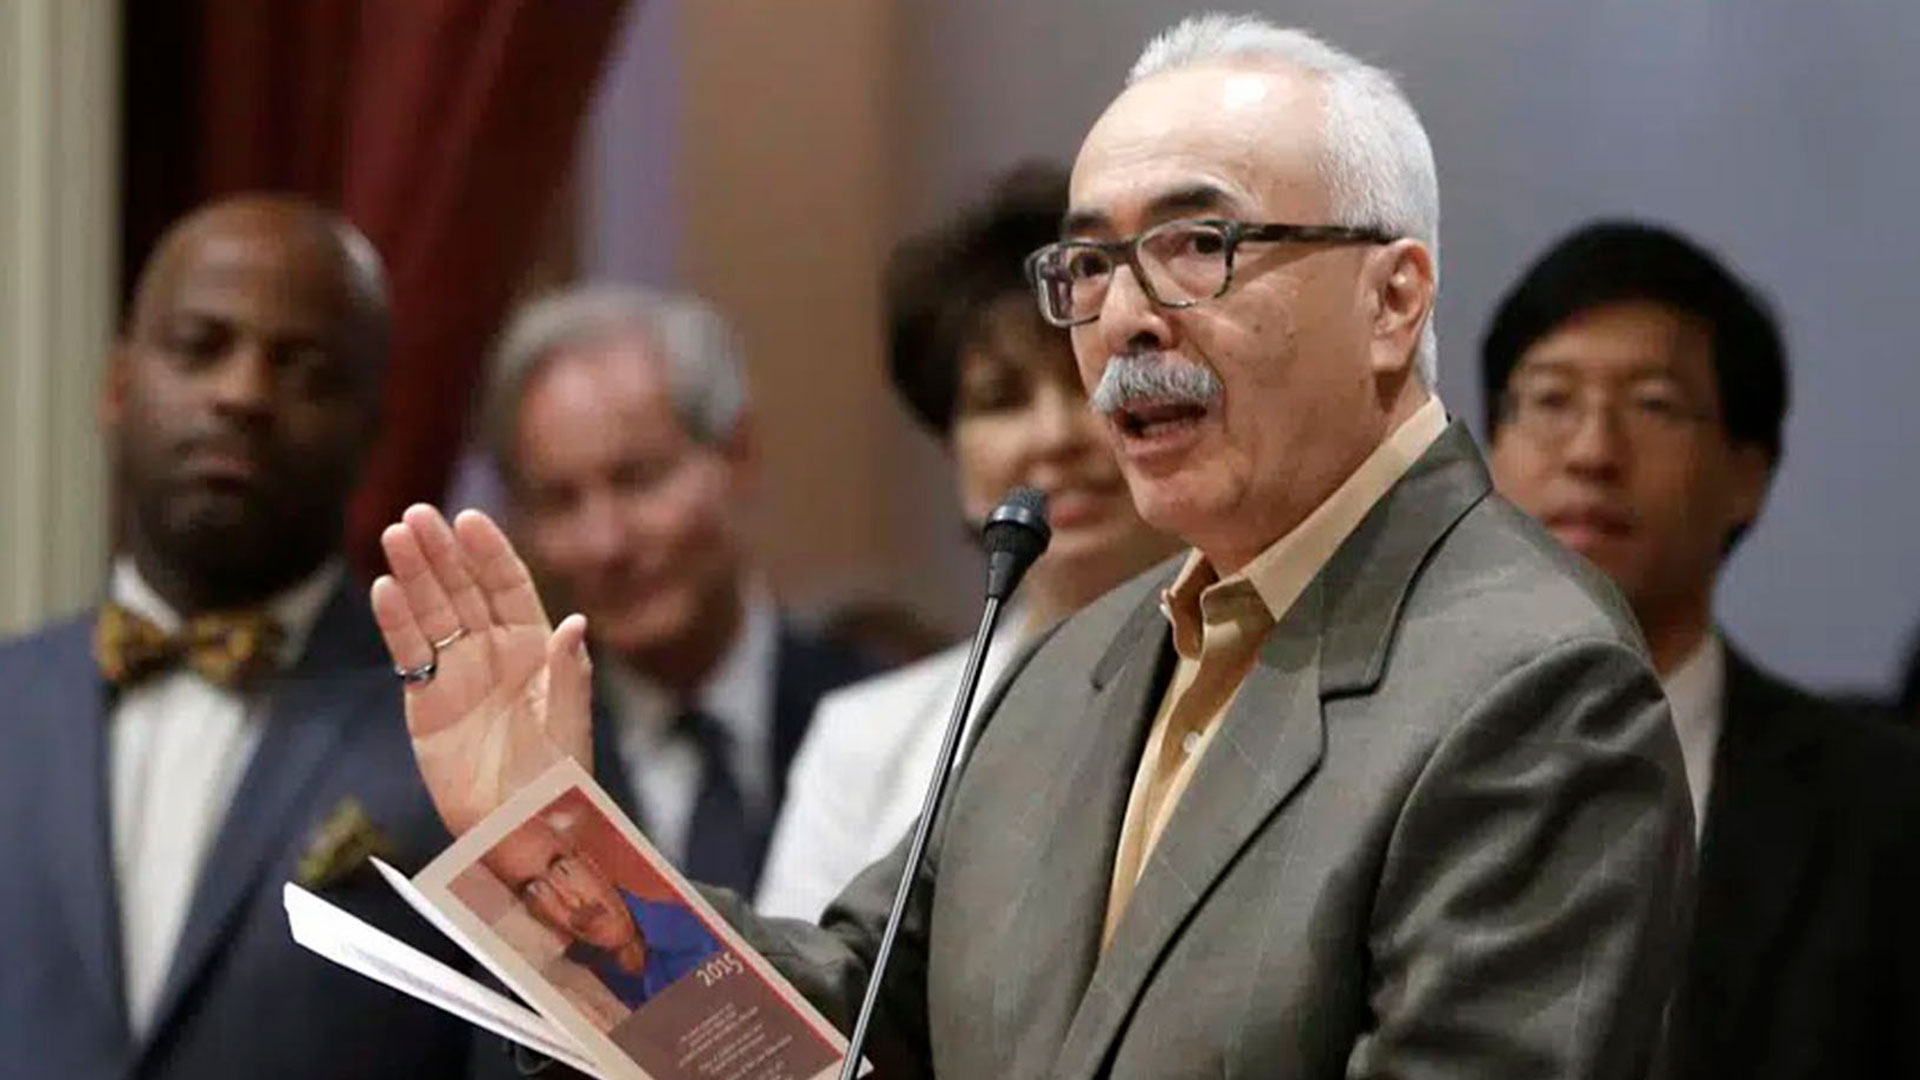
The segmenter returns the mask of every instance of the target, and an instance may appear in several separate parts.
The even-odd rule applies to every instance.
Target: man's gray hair
[[[1437,284],[1439,257],[1439,203],[1437,175],[1431,146],[1419,116],[1390,73],[1366,63],[1303,30],[1280,27],[1255,16],[1212,13],[1191,17],[1152,39],[1129,73],[1127,85],[1173,70],[1221,63],[1290,68],[1315,75],[1323,95],[1322,164],[1332,203],[1333,224],[1378,228],[1423,242],[1433,256]],[[1437,387],[1437,334],[1430,316],[1414,357],[1429,387]]]
[[[694,440],[712,445],[733,435],[746,411],[747,391],[739,336],[712,305],[689,295],[663,293],[631,285],[599,284],[572,288],[541,298],[517,310],[501,334],[490,362],[481,410],[483,438],[502,472],[511,476],[519,409],[532,376],[546,360],[560,350],[640,335],[659,345],[675,414]]]

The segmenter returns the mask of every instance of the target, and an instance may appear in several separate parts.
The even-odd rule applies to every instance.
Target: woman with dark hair
[[[889,371],[895,387],[917,418],[946,443],[953,460],[960,507],[968,522],[978,524],[1010,488],[1027,484],[1048,493],[1053,537],[1048,552],[1031,570],[988,655],[979,701],[1023,638],[1051,626],[1095,598],[1172,554],[1178,545],[1142,522],[1085,397],[1066,333],[1044,322],[1023,275],[1026,254],[1054,240],[1067,202],[1067,176],[1057,168],[1029,165],[1001,177],[985,201],[938,229],[898,246],[888,267]],[[897,844],[918,813],[965,659],[966,644],[824,697],[794,763],[757,903],[768,914],[815,919],[852,876]]]

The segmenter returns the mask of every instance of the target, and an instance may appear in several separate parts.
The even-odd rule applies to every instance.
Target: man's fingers
[[[414,623],[429,642],[445,639],[460,627],[461,622],[411,526],[405,522],[388,526],[381,536],[381,543],[391,570],[391,577],[401,591]]]
[[[392,576],[382,575],[373,584],[370,594],[373,612],[390,656],[395,666],[401,668],[419,667],[433,658],[429,640],[419,627],[404,591]]]
[[[504,624],[532,624],[545,628],[550,624],[528,569],[498,526],[486,514],[468,509],[457,516],[453,529],[471,564],[475,576],[495,619]]]
[[[591,666],[587,654],[585,640],[587,625],[584,616],[573,614],[562,621],[548,640],[548,677],[549,697],[546,715],[548,739],[591,773],[592,767],[591,740]]]
[[[468,558],[445,519],[430,506],[416,504],[403,513],[403,519],[438,582],[445,593],[460,625],[476,635],[486,632],[494,623],[490,608],[470,571]]]

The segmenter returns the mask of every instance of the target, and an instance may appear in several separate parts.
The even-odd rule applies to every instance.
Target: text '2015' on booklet
[[[666,862],[580,766],[569,759],[558,764],[463,836],[411,880],[376,859],[381,874],[416,909],[531,1007],[522,1006],[290,882],[284,888],[292,936],[309,950],[602,1080],[810,1080],[837,1076],[847,1041]]]

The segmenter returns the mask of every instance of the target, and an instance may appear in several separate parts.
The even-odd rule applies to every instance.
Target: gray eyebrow
[[[1179,187],[1158,195],[1146,205],[1147,219],[1165,219],[1193,213],[1219,209],[1232,204],[1232,196],[1223,187],[1203,182]],[[1069,211],[1062,219],[1061,234],[1067,236],[1111,230],[1111,218],[1104,211],[1081,209]]]

